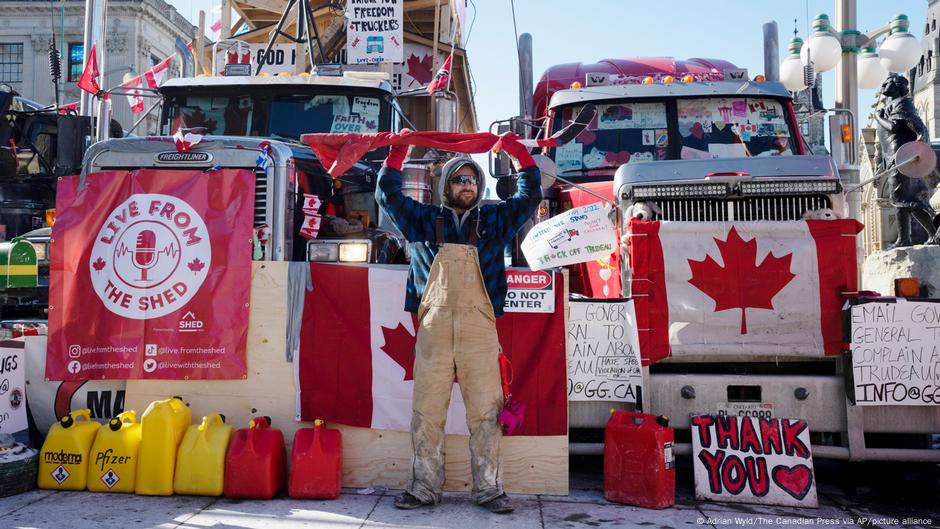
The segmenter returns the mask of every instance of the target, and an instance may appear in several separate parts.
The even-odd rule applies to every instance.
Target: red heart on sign
[[[791,468],[783,465],[777,465],[772,472],[772,478],[775,483],[793,497],[798,500],[803,500],[811,488],[813,483],[813,476],[812,471],[807,465],[797,465]]]

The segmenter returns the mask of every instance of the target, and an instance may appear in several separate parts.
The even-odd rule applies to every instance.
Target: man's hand
[[[499,143],[497,144],[499,148],[513,159],[516,170],[520,170],[524,168],[536,165],[535,161],[525,146],[518,142],[521,137],[511,132],[502,133]]]
[[[404,162],[408,154],[410,147],[409,145],[400,144],[396,145],[391,145],[389,153],[384,162],[385,165],[400,172]],[[411,133],[410,129],[405,128],[400,131],[402,133]]]

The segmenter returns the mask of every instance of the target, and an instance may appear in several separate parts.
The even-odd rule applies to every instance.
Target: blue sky
[[[781,59],[785,56],[787,44],[793,35],[794,19],[801,38],[805,39],[816,15],[823,12],[835,19],[835,1],[803,0],[768,1],[764,0],[582,0],[578,3],[549,0],[515,0],[517,31],[530,33],[533,38],[535,80],[551,65],[569,62],[594,62],[604,58],[646,56],[703,57],[724,59],[749,70],[751,77],[763,71],[762,24],[775,19],[778,25]],[[477,9],[477,17],[471,32],[468,48],[473,76],[477,84],[476,100],[480,126],[518,113],[516,61],[510,0],[473,0]],[[921,41],[928,0],[858,0],[858,29],[863,32],[877,29],[899,13],[908,14],[913,34]],[[824,105],[834,107],[834,71],[823,73]],[[860,108],[863,119],[874,98],[873,91],[861,91]],[[468,9],[468,18],[472,18],[473,7]]]
[[[669,56],[680,58],[703,57],[724,59],[748,69],[752,76],[763,71],[762,24],[773,19],[778,23],[781,59],[785,56],[787,43],[792,36],[795,18],[799,36],[805,39],[815,16],[822,12],[835,19],[835,0],[582,0],[578,3],[556,0],[515,0],[517,31],[532,33],[534,46],[534,75],[537,80],[550,65],[568,62],[591,62],[610,57]],[[493,120],[504,119],[518,113],[517,65],[510,0],[472,0],[468,10],[468,24],[475,16],[468,43],[468,52],[476,88],[476,100],[479,122],[485,130]],[[858,0],[858,29],[864,32],[878,28],[900,12],[910,16],[912,33],[921,40],[928,0]],[[210,10],[217,0],[169,0],[183,15],[196,22],[200,8],[207,12],[207,24],[211,24],[215,16]],[[825,89],[824,102],[828,108],[834,106],[834,72],[825,72],[823,80]],[[872,91],[861,91],[860,102],[863,123],[874,96]]]

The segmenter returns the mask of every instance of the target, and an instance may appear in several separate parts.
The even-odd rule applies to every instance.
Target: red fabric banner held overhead
[[[329,134],[323,133],[302,135],[300,140],[309,145],[332,176],[340,176],[369,151],[393,145],[413,145],[463,153],[481,153],[500,148],[501,142],[517,140],[486,132],[474,133],[456,133],[429,131],[406,131],[397,133],[388,132],[364,134],[351,133],[341,134]]]
[[[246,169],[225,169],[209,172],[183,169],[95,172],[85,176],[84,188],[79,189],[79,177],[61,178],[57,191],[57,220],[51,245],[48,348],[45,377],[54,380],[123,379],[241,379],[247,374],[246,355],[254,183],[254,172]]]

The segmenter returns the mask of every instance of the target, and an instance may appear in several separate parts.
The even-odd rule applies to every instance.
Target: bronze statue
[[[899,147],[911,141],[928,141],[928,130],[918,115],[909,92],[909,83],[905,77],[892,73],[882,85],[881,92],[884,102],[876,112],[877,129],[881,152],[880,171],[890,171],[889,176],[890,199],[897,212],[898,230],[898,238],[891,248],[911,246],[911,219],[915,218],[928,234],[927,244],[939,244],[937,225],[940,218],[929,204],[928,187],[923,179],[908,177],[896,169],[895,156]]]

